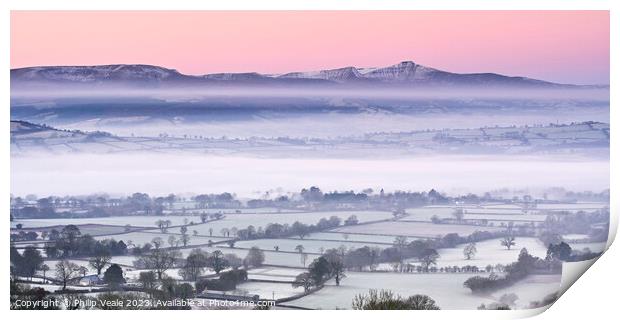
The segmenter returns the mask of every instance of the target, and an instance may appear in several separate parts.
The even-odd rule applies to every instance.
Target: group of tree
[[[236,230],[225,228],[221,232],[223,236],[228,237],[231,235],[241,240],[246,240],[268,238],[285,238],[294,236],[302,239],[311,233],[323,231],[335,228],[341,225],[341,219],[335,215],[328,218],[322,218],[315,224],[306,224],[296,221],[290,225],[288,224],[273,223],[267,224],[263,229],[262,227],[256,228],[253,226],[248,226],[247,228]],[[354,214],[345,220],[349,224],[357,224],[357,217]]]
[[[297,275],[292,285],[294,287],[303,287],[305,292],[307,292],[314,287],[321,287],[328,280],[333,278],[337,286],[339,286],[342,279],[346,277],[343,256],[335,249],[328,250],[322,255],[314,260],[308,267],[307,271]]]
[[[32,278],[38,270],[42,270],[43,266],[45,266],[46,271],[50,269],[44,264],[44,259],[42,256],[40,251],[33,246],[27,246],[21,254],[15,247],[11,246],[10,249],[10,263],[11,271],[12,275],[25,277]]]
[[[203,292],[205,289],[219,291],[231,291],[236,289],[237,285],[244,282],[248,280],[248,275],[246,269],[234,269],[219,273],[219,277],[216,279],[201,279],[196,282],[196,292]]]
[[[85,257],[95,256],[104,252],[110,255],[126,255],[128,251],[127,245],[122,241],[117,241],[113,239],[96,240],[88,234],[82,235],[80,229],[74,225],[67,225],[60,231],[53,241],[46,243],[44,250],[48,258],[62,258]]]
[[[221,250],[216,250],[210,253],[199,248],[193,249],[184,260],[179,251],[172,248],[164,248],[160,245],[156,245],[133,262],[135,267],[153,270],[157,280],[162,280],[167,270],[177,267],[180,268],[179,275],[185,280],[196,281],[203,276],[207,269],[213,271],[217,274],[226,269],[230,268],[237,271],[241,266],[250,267],[257,267],[262,265],[265,259],[264,252],[257,247],[252,247],[243,260],[234,254],[224,254]]]
[[[533,256],[528,253],[527,249],[523,248],[520,252],[517,261],[504,267],[505,275],[499,276],[493,272],[488,277],[479,276],[475,276],[468,279],[464,282],[464,286],[468,288],[475,293],[485,293],[509,286],[531,274],[541,273],[545,274],[550,273],[557,273],[561,272],[561,262],[558,258],[558,254],[552,253],[548,254],[546,258],[542,259]]]
[[[440,308],[432,298],[426,295],[417,294],[405,298],[395,294],[391,291],[387,290],[378,291],[374,289],[370,289],[368,294],[359,294],[355,296],[352,302],[352,308],[355,310],[439,310]]]

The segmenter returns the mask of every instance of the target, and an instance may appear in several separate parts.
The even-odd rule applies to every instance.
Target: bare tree
[[[510,250],[512,246],[516,245],[515,238],[515,237],[511,235],[507,235],[500,241],[501,245],[507,248],[507,250]]]
[[[174,235],[170,235],[168,239],[168,243],[170,246],[171,247],[175,247],[177,243],[177,240],[175,236]]]
[[[82,275],[82,277],[85,277],[88,272],[88,268],[84,267],[85,266],[80,266],[78,269],[78,273]]]
[[[47,282],[46,277],[46,272],[50,270],[49,266],[45,264],[43,264],[40,268],[40,269],[43,273],[43,282],[45,283]]]
[[[477,251],[476,245],[475,242],[472,242],[470,243],[464,247],[463,252],[464,257],[468,260],[470,260],[476,255]]]
[[[138,259],[139,260],[138,264],[144,265],[146,269],[153,269],[156,273],[159,280],[161,280],[164,272],[174,267],[175,263],[181,256],[179,252],[174,250],[166,250],[159,248],[157,248],[150,251],[148,255],[143,256]]]
[[[147,271],[145,272],[140,272],[138,279],[138,281],[142,286],[142,288],[149,292],[149,296],[151,294],[151,290],[155,289],[156,285],[156,276],[154,272],[152,271]]]
[[[162,233],[166,233],[168,229],[171,225],[171,221],[169,220],[160,220],[162,219],[155,221],[156,226],[159,228]]]
[[[92,258],[88,261],[90,265],[91,266],[95,269],[97,270],[97,275],[101,275],[101,270],[111,261],[111,257],[109,253],[107,251],[103,250],[98,250]]]
[[[183,244],[183,246],[187,246],[187,244],[188,244],[190,240],[190,236],[186,234],[182,234],[180,237],[180,240]]]
[[[230,234],[230,230],[227,228],[222,228],[220,232],[221,233],[223,237],[228,237]]]
[[[198,277],[202,274],[207,266],[207,260],[208,254],[200,249],[193,249],[190,253],[185,260],[185,263],[179,272],[183,279],[188,280],[197,281]]]
[[[65,260],[60,260],[55,266],[56,278],[60,279],[63,285],[62,290],[66,290],[67,283],[78,275],[79,266],[72,262]]]
[[[164,242],[162,238],[160,237],[156,237],[152,239],[151,242],[155,248],[155,249],[159,249],[163,246]]]

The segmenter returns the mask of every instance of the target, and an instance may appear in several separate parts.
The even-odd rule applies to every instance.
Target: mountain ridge
[[[296,71],[279,74],[263,74],[255,72],[221,73],[214,73],[202,75],[189,75],[183,74],[174,69],[144,64],[119,64],[84,66],[42,66],[11,69],[11,84],[16,87],[32,84],[54,84],[58,85],[75,84],[95,84],[99,85],[110,84],[147,86],[160,85],[185,85],[242,84],[287,85],[310,84],[332,86],[339,85],[408,86],[449,86],[552,88],[585,88],[602,87],[595,85],[583,85],[563,84],[517,76],[508,76],[496,73],[453,73],[418,64],[412,61],[403,61],[396,64],[384,67],[362,68],[351,66],[313,71]]]

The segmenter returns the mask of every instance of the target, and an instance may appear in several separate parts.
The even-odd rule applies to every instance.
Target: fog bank
[[[387,190],[410,190],[417,191],[435,188],[445,192],[468,192],[479,193],[500,188],[533,188],[562,187],[576,191],[600,191],[609,187],[609,162],[604,160],[576,161],[538,157],[496,156],[491,157],[469,156],[418,157],[412,158],[360,160],[350,159],[266,159],[226,156],[195,156],[166,154],[135,155],[71,155],[40,157],[20,157],[11,159],[11,192],[17,196],[36,194],[40,196],[55,195],[80,195],[101,192],[116,194],[130,194],[134,192],[145,192],[155,195],[165,195],[171,193],[209,193],[230,192],[242,197],[253,195],[257,191],[263,191],[280,187],[286,191],[296,191],[312,185],[320,186],[324,190],[360,190],[367,187]]]

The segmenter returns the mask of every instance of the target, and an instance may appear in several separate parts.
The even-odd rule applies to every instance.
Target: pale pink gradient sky
[[[274,73],[354,66],[364,67],[389,65],[404,60],[412,60],[421,64],[453,72],[496,72],[511,75],[519,75],[565,83],[609,83],[609,13],[605,11],[285,11],[246,12],[242,11],[39,11],[12,11],[11,16],[11,68],[40,65],[84,65],[126,63],[152,64],[173,68],[187,74],[201,74],[219,72],[249,72]]]

